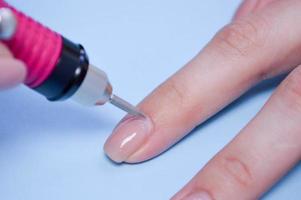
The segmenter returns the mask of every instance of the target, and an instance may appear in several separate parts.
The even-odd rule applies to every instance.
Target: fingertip
[[[16,74],[17,81],[20,83],[24,81],[26,77],[27,73],[27,69],[25,63],[23,61],[19,60],[15,60],[12,62],[16,63],[13,65],[15,66]]]
[[[22,61],[14,59],[8,58],[1,58],[0,61],[0,89],[5,89],[13,87],[21,83],[25,80],[27,72],[25,65]]]

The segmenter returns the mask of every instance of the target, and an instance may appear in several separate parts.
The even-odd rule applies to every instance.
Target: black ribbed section
[[[45,96],[48,100],[53,101],[64,100],[71,96],[75,93],[82,83],[86,75],[89,65],[89,61],[86,53],[84,49],[81,45],[73,43],[65,38],[63,38],[63,45],[61,55],[55,68],[46,80],[39,86],[33,89]]]

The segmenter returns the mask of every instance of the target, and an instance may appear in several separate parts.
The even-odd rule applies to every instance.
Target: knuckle
[[[170,97],[173,97],[170,99],[172,99],[177,102],[181,105],[183,105],[185,100],[185,89],[177,82],[173,79],[169,79],[171,80],[166,83],[166,88],[168,89]]]
[[[232,183],[241,187],[245,188],[250,186],[253,181],[252,178],[252,176],[250,168],[242,159],[234,156],[228,156],[230,157],[226,157],[221,160],[221,165],[222,171],[226,179]]]
[[[159,86],[159,90],[157,90],[159,94],[156,94],[165,98],[161,99],[161,105],[171,105],[176,108],[179,109],[183,109],[183,108],[187,102],[184,102],[187,100],[186,95],[187,92],[186,91],[185,84],[181,84],[180,81],[182,80],[177,80],[173,77],[169,79],[166,82]]]
[[[283,97],[288,106],[294,110],[296,110],[296,108],[299,112],[301,109],[301,67],[297,67],[286,79],[282,88],[282,89],[284,93],[285,94],[280,96]]]
[[[268,24],[263,17],[254,17],[251,19],[241,19],[234,22],[230,24],[225,27],[216,35],[215,39],[216,43],[220,48],[223,53],[230,53],[231,55],[246,56],[253,51],[259,49],[264,43],[266,39],[266,32]]]

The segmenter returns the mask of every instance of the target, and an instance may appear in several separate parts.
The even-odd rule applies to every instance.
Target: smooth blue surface
[[[0,199],[5,200],[101,200],[166,200],[176,192],[251,119],[264,103],[277,83],[275,80],[254,89],[238,101],[199,128],[183,141],[161,156],[148,162],[137,165],[114,165],[103,154],[102,145],[115,125],[124,113],[109,105],[99,108],[84,108],[72,103],[49,103],[40,96],[23,86],[0,94]],[[132,0],[127,1],[119,0],[88,0],[84,1],[66,0],[25,0],[8,0],[13,4],[27,13],[73,40],[83,43],[89,53],[91,61],[105,70],[109,74],[116,93],[136,104],[155,87],[183,65],[201,49],[217,30],[229,21],[240,0],[187,0],[183,1],[165,0],[154,0],[150,1]],[[299,165],[281,182],[265,196],[266,200],[301,199],[301,166]]]

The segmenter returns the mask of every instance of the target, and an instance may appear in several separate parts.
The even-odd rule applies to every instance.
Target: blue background
[[[97,108],[84,108],[71,102],[59,103],[50,103],[40,96],[24,86],[0,94],[0,200],[53,200],[80,199],[97,200],[101,199],[110,200],[124,199],[131,200],[164,200],[169,198],[188,182],[205,163],[237,134],[256,113],[267,99],[280,80],[274,80],[262,84],[249,92],[229,107],[201,126],[188,137],[160,157],[139,165],[115,165],[106,158],[102,150],[103,143],[124,113],[110,105]],[[28,0],[24,1],[10,0],[9,2],[40,21],[73,40],[81,42],[89,53],[91,62],[103,68],[108,74],[115,88],[116,93],[136,104],[155,87],[187,62],[210,40],[216,31],[230,20],[240,0],[187,0],[183,1],[167,0],[153,0],[149,1],[133,0],[87,0],[83,1],[77,0]],[[264,199],[301,199],[301,168],[300,164],[269,192]]]

